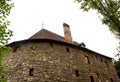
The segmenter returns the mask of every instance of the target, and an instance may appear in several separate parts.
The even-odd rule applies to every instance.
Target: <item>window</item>
[[[108,62],[106,61],[105,62],[108,69],[109,67]]]
[[[34,47],[30,47],[31,50],[34,50]]]
[[[91,72],[91,69],[88,70]]]
[[[89,63],[90,65],[90,62],[88,56],[85,56],[85,63]]]
[[[29,71],[29,75],[32,76],[33,76],[34,68],[30,68]]]
[[[113,82],[113,80],[114,79],[110,78],[110,82]]]
[[[70,52],[68,47],[67,49],[66,47],[66,51],[69,52]]]
[[[101,62],[103,62],[103,59],[101,57]]]
[[[75,70],[76,77],[80,76],[79,75],[79,74],[78,70]]]
[[[90,82],[94,82],[94,77],[92,76],[90,76]]]
[[[98,58],[96,54],[95,56],[96,60]]]
[[[19,47],[20,46],[14,46],[13,48],[13,52],[16,52]]]
[[[99,73],[97,73],[97,77],[99,78]]]
[[[50,45],[52,48],[53,45],[50,41]]]

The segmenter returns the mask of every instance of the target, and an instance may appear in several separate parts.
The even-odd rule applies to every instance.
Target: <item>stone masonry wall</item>
[[[54,43],[44,42],[40,43],[29,43],[23,44],[16,46],[12,47],[11,52],[7,55],[5,60],[4,63],[5,67],[8,72],[8,82],[120,82],[120,81],[119,81],[112,63],[111,59],[86,50],[74,47],[67,45],[60,44]]]

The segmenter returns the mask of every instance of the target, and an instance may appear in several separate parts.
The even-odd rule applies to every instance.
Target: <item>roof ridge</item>
[[[52,35],[53,34],[59,36],[61,38],[66,39],[62,36],[57,34],[46,29],[42,29],[48,32],[46,33],[48,33],[52,36],[57,39],[58,38]],[[51,35],[51,33],[52,33],[52,34]]]
[[[42,38],[47,39],[51,39],[61,41],[66,42],[64,37],[53,32],[43,28],[42,29],[29,38],[30,39],[44,39]],[[76,42],[74,41],[73,40],[73,44],[78,45],[80,44]]]

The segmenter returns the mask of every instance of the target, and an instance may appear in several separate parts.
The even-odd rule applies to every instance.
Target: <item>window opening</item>
[[[66,47],[66,51],[69,52],[70,52],[68,47],[67,49]]]
[[[98,58],[97,55],[95,55],[96,59]]]
[[[103,62],[103,59],[101,57],[101,62]]]
[[[90,65],[90,62],[88,56],[85,56],[85,63],[89,63]]]
[[[97,77],[99,78],[99,73],[97,73]]]
[[[110,81],[113,82],[113,80],[114,79],[110,78]]]
[[[13,47],[13,52],[16,52],[19,47],[20,46],[17,46]]]
[[[50,42],[50,46],[53,46],[52,42],[51,44]]]
[[[109,62],[105,61],[107,68],[109,68],[108,63]]]
[[[78,70],[75,70],[75,73],[77,77],[79,77],[79,73]]]
[[[30,68],[29,71],[29,75],[32,76],[33,76],[34,68]]]
[[[90,76],[90,82],[94,82],[94,77],[92,76]]]
[[[34,47],[30,47],[32,51],[33,49],[34,51]]]
[[[91,72],[91,69],[88,70]]]

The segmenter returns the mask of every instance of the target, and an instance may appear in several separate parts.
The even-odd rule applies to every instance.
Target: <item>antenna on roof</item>
[[[44,25],[42,20],[42,28],[43,30],[43,25]]]

